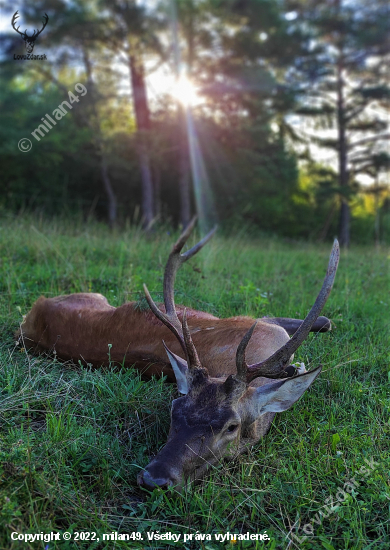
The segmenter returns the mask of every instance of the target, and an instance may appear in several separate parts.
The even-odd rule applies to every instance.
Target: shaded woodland
[[[46,53],[47,61],[14,59],[25,52],[24,41],[10,24],[16,4],[4,1],[3,16],[9,15],[9,27],[3,32],[1,45],[0,134],[1,180],[0,207],[5,211],[71,215],[75,212],[107,221],[111,226],[141,222],[147,231],[160,222],[185,226],[196,211],[205,229],[217,221],[227,232],[241,226],[292,238],[308,238],[321,241],[338,235],[342,244],[387,242],[390,238],[389,150],[388,5],[384,0],[347,2],[308,0],[167,0],[163,1],[89,0],[71,3],[60,0],[40,2],[26,1],[19,12],[18,24],[29,33],[41,28],[45,12],[50,20],[35,44],[34,54]],[[39,141],[30,135],[66,100],[70,106],[54,128],[41,129]],[[32,151],[24,152],[17,148],[22,137],[32,140]],[[75,92],[77,82],[87,88],[84,97]],[[183,80],[192,87],[179,93]],[[190,102],[191,90],[197,96]]]

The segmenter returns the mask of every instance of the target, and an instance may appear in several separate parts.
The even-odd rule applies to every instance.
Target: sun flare
[[[192,106],[199,103],[199,97],[197,93],[196,88],[187,77],[181,75],[175,83],[171,92],[172,96],[185,106]]]

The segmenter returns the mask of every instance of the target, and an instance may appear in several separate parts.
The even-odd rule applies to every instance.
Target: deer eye
[[[226,430],[227,433],[231,433],[235,431],[238,428],[238,424],[232,424],[228,426]]]

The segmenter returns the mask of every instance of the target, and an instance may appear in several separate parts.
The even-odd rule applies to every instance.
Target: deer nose
[[[172,479],[163,477],[154,477],[146,470],[139,474],[137,482],[140,486],[145,488],[151,490],[155,489],[157,487],[167,489],[175,483]]]

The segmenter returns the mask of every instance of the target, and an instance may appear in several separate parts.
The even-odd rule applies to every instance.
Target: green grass
[[[310,366],[325,365],[321,377],[294,408],[278,416],[267,437],[238,460],[217,466],[203,482],[180,497],[157,490],[150,494],[137,488],[136,475],[165,442],[169,421],[170,402],[176,390],[160,381],[142,382],[134,372],[112,365],[110,369],[90,371],[74,364],[62,364],[49,357],[32,357],[15,346],[13,333],[37,297],[84,291],[102,292],[114,306],[140,298],[143,281],[157,299],[161,297],[163,267],[175,235],[162,230],[147,238],[134,227],[112,234],[103,226],[63,220],[48,221],[26,218],[5,218],[0,224],[1,271],[0,306],[2,337],[0,352],[0,549],[89,548],[200,548],[207,550],[227,548],[310,549],[390,549],[389,506],[390,363],[389,342],[390,298],[389,251],[359,248],[343,251],[334,289],[323,313],[335,321],[332,333],[311,335],[295,357]],[[176,282],[177,302],[224,317],[241,314],[304,317],[315,298],[323,278],[331,245],[318,246],[261,238],[216,236],[191,263],[183,267]],[[99,537],[114,530],[123,533],[156,531],[182,534],[179,544],[167,542],[52,542],[12,543],[10,532],[34,533],[95,531]],[[231,544],[212,541],[183,543],[184,533],[263,533],[266,529],[271,541]],[[344,483],[354,477],[360,485],[326,519],[311,523]],[[366,459],[378,463],[377,468],[358,474]],[[289,542],[286,535],[294,525],[301,542]],[[302,540],[304,524],[313,525],[313,534]]]

